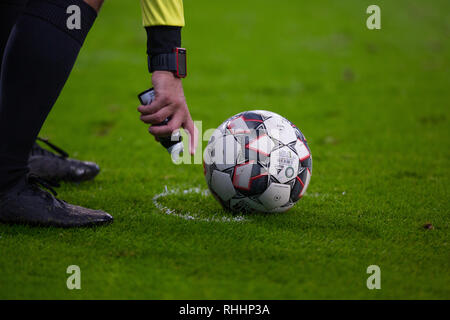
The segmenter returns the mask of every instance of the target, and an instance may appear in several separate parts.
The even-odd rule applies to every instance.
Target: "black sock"
[[[16,22],[18,17],[24,8],[28,0],[0,0],[0,73],[1,71],[1,63],[6,45],[9,37],[10,32],[12,28]]]
[[[0,81],[0,190],[5,189],[26,175],[28,171],[27,164],[30,150],[47,116],[59,95],[70,73],[79,51],[86,36],[96,17],[96,11],[81,0],[30,0],[24,12],[19,18],[12,30],[5,51]],[[66,23],[69,16],[66,12],[68,5],[77,5],[81,10],[81,29],[68,30]]]

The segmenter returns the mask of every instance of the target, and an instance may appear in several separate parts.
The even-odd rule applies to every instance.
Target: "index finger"
[[[198,130],[190,116],[189,118],[184,124],[183,122],[183,127],[187,132],[189,136],[189,151],[191,155],[195,154],[198,143]]]

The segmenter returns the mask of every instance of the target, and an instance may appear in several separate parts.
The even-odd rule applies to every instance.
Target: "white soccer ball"
[[[298,128],[288,120],[275,113],[261,110],[241,112],[226,120],[215,130],[209,141],[204,154],[204,174],[210,191],[223,207],[234,212],[283,212],[291,208],[304,194],[309,184],[312,171],[312,160],[311,153],[304,136]]]

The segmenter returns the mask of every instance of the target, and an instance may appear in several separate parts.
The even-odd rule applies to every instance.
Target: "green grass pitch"
[[[138,1],[107,1],[82,51],[70,79],[40,134],[71,151],[71,156],[98,162],[103,170],[95,181],[77,185],[63,184],[58,196],[69,202],[109,211],[116,218],[112,226],[90,229],[63,229],[0,225],[0,298],[86,299],[339,299],[450,298],[449,176],[450,142],[449,126],[450,6],[449,1],[279,1],[257,0],[223,1],[197,0],[185,2],[186,26],[183,32],[183,45],[189,49],[188,77],[184,82],[185,92],[194,120],[203,120],[203,128],[215,128],[226,118],[243,110],[266,109],[279,113],[298,125],[308,139],[314,159],[312,180],[306,196],[288,213],[249,216],[247,221],[223,223],[183,219],[161,213],[151,199],[166,188],[206,188],[201,165],[172,165],[168,155],[147,132],[147,127],[139,121],[136,94],[151,86],[146,67],[145,38]],[[188,211],[206,217],[226,215],[212,198],[192,193],[161,198],[160,203],[182,214]],[[368,30],[366,9],[371,3],[381,6],[381,30]],[[373,263],[381,267],[381,290],[367,290],[367,267]],[[68,290],[66,269],[70,264],[81,267],[81,290]],[[432,223],[432,230],[422,227]]]

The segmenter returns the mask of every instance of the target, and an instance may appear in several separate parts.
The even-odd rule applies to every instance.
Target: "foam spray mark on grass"
[[[169,215],[178,217],[187,220],[193,220],[209,222],[244,222],[249,220],[243,216],[237,216],[231,217],[223,216],[219,217],[217,213],[210,217],[202,217],[195,213],[188,212],[184,213],[180,213],[175,210],[165,206],[158,201],[160,199],[172,195],[177,195],[198,194],[202,196],[202,197],[206,197],[210,195],[208,190],[195,187],[187,189],[172,188],[170,189],[165,186],[165,190],[161,193],[155,195],[152,200],[155,207],[159,209],[163,213]]]

